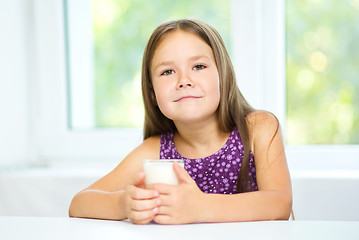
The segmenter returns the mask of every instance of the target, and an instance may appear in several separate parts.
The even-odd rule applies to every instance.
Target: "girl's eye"
[[[161,75],[169,75],[174,73],[174,70],[167,70],[163,72],[162,71]]]
[[[206,68],[204,65],[199,64],[199,65],[194,66],[193,69],[194,70],[202,70]]]

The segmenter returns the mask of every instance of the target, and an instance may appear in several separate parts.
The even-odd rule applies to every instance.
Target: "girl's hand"
[[[147,189],[146,190],[144,182],[145,178],[145,175],[142,171],[138,176],[133,185],[127,186],[124,196],[124,201],[125,212],[128,219],[132,222],[136,224],[146,224],[153,220],[153,219],[158,212],[158,206],[161,204],[158,191]]]
[[[153,219],[156,223],[163,224],[181,224],[197,222],[199,221],[200,213],[200,206],[201,201],[205,195],[198,187],[193,179],[188,175],[187,171],[178,165],[178,163],[174,163],[173,167],[176,174],[179,180],[179,185],[158,184],[154,184],[148,187],[152,189],[157,190],[160,194],[161,204],[159,208],[158,214]]]

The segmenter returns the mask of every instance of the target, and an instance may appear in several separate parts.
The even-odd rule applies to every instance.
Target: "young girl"
[[[238,89],[231,61],[220,36],[211,26],[199,21],[183,19],[162,24],[152,33],[144,53],[142,71],[142,90],[145,109],[144,142],[131,152],[114,170],[77,194],[73,199],[69,211],[70,217],[80,217],[123,220],[127,218],[135,224],[145,224],[153,221],[160,224],[177,224],[201,222],[220,222],[289,219],[292,204],[291,183],[286,160],[281,132],[277,118],[269,112],[257,111],[250,107]],[[179,180],[179,185],[154,184],[146,186],[144,182],[146,177],[142,170],[142,160],[156,158],[185,159],[185,170],[177,164],[173,166]]]

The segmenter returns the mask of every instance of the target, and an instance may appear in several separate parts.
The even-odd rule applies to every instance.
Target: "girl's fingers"
[[[171,209],[170,207],[161,205],[161,206],[158,207],[158,213],[156,214],[161,215],[171,215]]]
[[[131,205],[131,209],[134,211],[145,211],[149,210],[154,209],[159,206],[161,205],[161,199],[157,198],[149,200],[136,200],[132,201]]]
[[[145,189],[144,181],[145,177],[145,173],[140,173],[136,178],[133,185],[127,186],[126,191],[126,215],[128,219],[132,222],[136,224],[146,224],[153,220],[154,216],[158,213],[158,207],[162,201],[159,198],[159,192],[155,190]]]
[[[158,183],[157,184],[153,184],[147,185],[147,189],[155,190],[161,194],[170,194],[176,186],[166,184],[162,184]]]
[[[134,187],[130,190],[130,194],[131,198],[139,200],[144,199],[148,199],[157,198],[159,196],[159,192],[155,190],[147,189],[145,189]]]
[[[172,222],[172,218],[168,215],[156,215],[153,219],[156,223],[161,224],[173,224]]]
[[[135,179],[133,186],[134,185],[138,187],[143,187],[145,183],[145,174],[144,172],[140,172]]]
[[[160,205],[163,206],[171,206],[169,205],[173,204],[173,197],[172,199],[171,195],[160,195],[159,200],[160,198]]]
[[[180,165],[176,162],[173,163],[173,168],[178,178],[180,184],[189,183],[193,182],[193,180],[185,169],[179,166]]]
[[[131,212],[128,217],[130,221],[136,224],[146,224],[150,222],[154,218],[158,211],[158,208],[153,209],[144,211],[131,211]]]

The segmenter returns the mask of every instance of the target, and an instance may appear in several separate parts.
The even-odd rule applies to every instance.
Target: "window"
[[[91,163],[103,165],[108,163],[112,166],[117,163],[142,141],[140,122],[133,121],[125,122],[119,121],[119,112],[124,111],[118,105],[132,96],[119,97],[117,86],[137,89],[139,70],[143,47],[137,51],[130,75],[116,75],[124,72],[108,61],[120,62],[118,54],[100,55],[92,23],[100,16],[93,18],[91,0],[73,1],[54,0],[52,1],[34,2],[34,34],[35,50],[32,91],[33,119],[35,135],[33,145],[37,147],[38,157],[42,164],[77,164],[81,166]],[[202,14],[209,14],[209,22],[219,29],[230,49],[239,87],[246,98],[255,108],[269,110],[279,118],[288,141],[287,154],[290,167],[310,169],[328,167],[336,168],[339,159],[341,167],[351,168],[358,165],[359,145],[312,145],[320,141],[310,138],[306,144],[302,138],[292,140],[289,135],[298,134],[295,122],[298,115],[294,110],[299,109],[297,99],[303,99],[303,103],[313,107],[308,97],[303,98],[292,93],[290,89],[297,90],[304,86],[303,94],[308,94],[306,86],[315,85],[317,80],[325,72],[306,71],[300,73],[302,68],[311,68],[310,61],[302,66],[292,61],[301,61],[307,59],[300,54],[298,59],[294,51],[289,50],[290,46],[304,45],[311,37],[316,36],[316,29],[304,38],[288,39],[286,44],[286,26],[285,15],[290,25],[290,6],[303,3],[307,7],[309,1],[260,0],[246,1],[229,0],[222,6],[226,14],[213,17],[212,10],[217,9],[217,5],[210,6],[209,12],[203,10]],[[147,36],[142,41],[146,41],[152,29],[165,19],[166,15],[156,16],[150,21],[151,26],[140,33]],[[67,29],[67,36],[64,31],[64,11],[68,15],[68,27],[75,14],[80,20],[81,32],[76,23]],[[102,7],[102,20],[107,24],[112,21],[107,11],[119,11],[116,7],[110,8]],[[97,58],[106,60],[103,69],[98,72],[92,70],[97,68]],[[136,22],[123,25],[131,26],[123,35],[138,34],[132,25]],[[340,6],[350,6],[352,10],[357,9],[357,1],[351,0]],[[105,40],[107,47],[113,47],[113,42],[121,41],[108,36]],[[344,48],[349,47],[354,55],[357,46],[354,44],[336,45]],[[357,110],[353,110],[353,128],[358,125]],[[353,108],[359,101],[354,93],[349,104]],[[352,91],[347,83],[342,83],[344,93]],[[141,109],[141,105],[135,105],[125,114],[132,114],[133,109]],[[103,5],[117,3],[115,1],[92,2]],[[345,141],[341,138],[342,144],[357,143],[355,139]],[[73,39],[76,34],[81,33],[79,39],[86,38],[86,42]],[[325,87],[315,93],[324,97]],[[104,73],[107,68],[111,77],[104,79]],[[128,119],[139,119],[138,112]],[[341,70],[353,74],[356,70],[347,71],[348,66]],[[298,11],[305,19],[309,13]],[[186,9],[178,17],[184,16],[190,10]],[[315,59],[324,59],[322,54],[317,54]],[[109,82],[100,87],[102,79]],[[310,2],[317,4],[325,2],[316,0]],[[194,5],[199,1],[192,1],[187,7]],[[207,1],[201,5],[195,10],[206,6]],[[293,28],[293,34],[302,34]],[[333,63],[327,58],[328,67]],[[332,4],[328,1],[328,6],[322,7],[326,9]],[[288,56],[286,65],[286,45]],[[126,1],[130,7],[132,1]],[[358,27],[352,26],[352,32]],[[333,139],[340,139],[332,134]],[[287,129],[285,122],[288,117]],[[332,144],[340,143],[335,140]],[[322,49],[323,54],[328,54]],[[113,48],[115,52],[120,50]],[[106,50],[102,54],[110,52]]]
[[[288,0],[286,4],[286,40],[287,49],[286,76],[287,84],[286,135],[287,143],[291,145],[304,144],[359,144],[359,98],[358,94],[359,90],[359,46],[357,42],[359,38],[359,0],[347,0],[339,2],[332,0],[323,1],[317,0],[304,0],[300,1]]]

